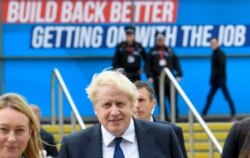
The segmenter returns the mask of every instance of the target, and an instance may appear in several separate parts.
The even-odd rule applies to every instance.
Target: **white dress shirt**
[[[151,122],[154,122],[154,120],[152,116],[151,117],[149,121]]]
[[[121,141],[120,146],[124,154],[125,158],[139,158],[139,154],[137,141],[135,133],[135,128],[133,119],[131,117],[131,120],[128,128],[123,134],[121,137],[123,138],[122,143]],[[104,126],[101,126],[102,138],[102,144],[103,158],[113,158],[114,155],[115,145],[114,141],[113,141],[116,137],[106,130]]]

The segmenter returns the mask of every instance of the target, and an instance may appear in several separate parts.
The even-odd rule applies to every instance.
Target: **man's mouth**
[[[143,111],[136,111],[135,113],[139,115],[143,114]]]
[[[115,123],[122,121],[121,120],[123,119],[113,119],[108,121]]]

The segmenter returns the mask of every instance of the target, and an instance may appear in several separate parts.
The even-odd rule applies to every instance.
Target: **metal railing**
[[[189,128],[190,136],[189,140],[190,142],[190,154],[191,158],[195,157],[194,156],[194,142],[193,138],[194,128],[194,116],[198,121],[199,123],[205,131],[209,138],[209,144],[210,150],[209,148],[210,158],[214,157],[213,148],[213,144],[221,155],[222,151],[222,147],[221,146],[207,125],[201,117],[199,113],[197,111],[195,107],[187,96],[186,94],[177,81],[171,72],[168,68],[164,68],[161,73],[160,78],[160,105],[160,116],[161,120],[165,120],[165,98],[164,93],[165,85],[164,87],[165,81],[165,76],[169,77],[170,82],[171,98],[170,97],[171,111],[171,123],[175,123],[176,114],[175,111],[175,88],[179,93],[182,98],[183,98],[189,109],[189,113],[188,118],[190,126]]]
[[[70,106],[71,110],[71,118],[72,132],[75,132],[76,130],[76,119],[79,124],[81,129],[85,129],[86,127],[81,117],[73,100],[65,83],[58,69],[55,68],[52,73],[51,80],[51,124],[55,125],[56,123],[56,87],[58,88],[57,98],[58,100],[58,119],[60,131],[59,132],[60,137],[62,138],[64,133],[63,131],[64,119],[63,98],[63,94],[64,94]],[[56,80],[56,78],[58,82],[58,86],[56,86]]]

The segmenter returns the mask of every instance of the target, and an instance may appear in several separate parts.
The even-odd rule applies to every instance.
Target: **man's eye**
[[[109,103],[107,103],[103,105],[104,108],[108,108],[112,105]]]
[[[138,102],[143,102],[144,100],[145,99],[140,99],[142,98],[138,99]]]
[[[123,107],[125,104],[121,102],[118,102],[117,105],[119,107]]]

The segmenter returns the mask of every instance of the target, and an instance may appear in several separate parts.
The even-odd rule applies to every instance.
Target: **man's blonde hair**
[[[11,108],[18,111],[26,116],[29,120],[29,127],[31,131],[31,136],[29,140],[26,148],[24,152],[25,157],[32,158],[40,158],[39,152],[43,149],[42,144],[42,143],[39,132],[39,123],[37,118],[22,96],[19,95],[14,93],[8,93],[1,96],[0,97],[0,110],[6,108]]]
[[[120,72],[118,71],[104,71],[100,73],[95,75],[94,75],[90,84],[86,89],[86,91],[88,95],[88,97],[94,105],[97,101],[97,100],[96,96],[98,92],[98,90],[101,86],[110,85],[115,87],[127,95],[131,103],[134,104],[136,101],[136,88],[134,84],[125,76]]]

